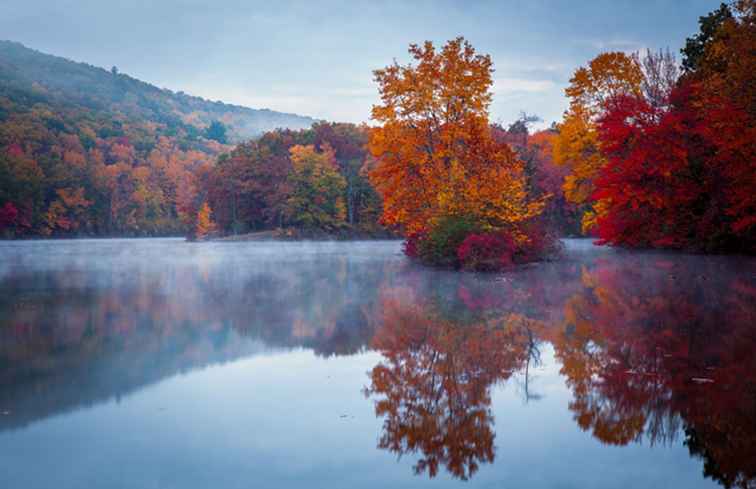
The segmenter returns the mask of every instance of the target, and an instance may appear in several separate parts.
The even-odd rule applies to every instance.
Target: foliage
[[[222,123],[228,129],[230,141],[237,142],[282,127],[301,129],[310,127],[315,121],[311,118],[264,109],[260,110],[210,101],[183,93],[162,89],[133,78],[117,70],[113,72],[100,68],[41,53],[10,41],[0,41],[0,94],[12,99],[22,97],[26,106],[48,99],[54,99],[57,105],[65,105],[95,112],[111,112],[121,115],[126,120],[147,121],[164,126],[168,132],[186,132],[192,140],[200,140],[203,130],[215,121]]]
[[[386,225],[400,228],[410,238],[405,250],[425,263],[443,266],[458,266],[457,248],[469,233],[481,231],[506,230],[519,241],[525,240],[519,228],[543,211],[547,196],[530,198],[524,165],[508,144],[496,135],[488,120],[488,107],[491,101],[492,63],[489,56],[477,54],[471,45],[460,37],[449,42],[438,52],[431,42],[410,46],[409,52],[416,63],[402,66],[397,63],[374,72],[382,103],[373,107],[372,117],[382,125],[371,130],[368,146],[376,161],[371,165],[370,180],[383,199],[383,221]]]
[[[337,169],[333,150],[327,145],[322,152],[317,152],[313,145],[305,146],[296,145],[290,149],[293,170],[288,179],[290,193],[284,205],[284,213],[288,221],[299,227],[306,229],[320,229],[331,230],[339,228],[344,224],[345,216],[345,209],[343,194],[346,187],[346,182]]]
[[[672,93],[672,110],[661,111],[652,107],[643,100],[629,97],[617,101],[617,107],[606,115],[601,124],[602,139],[609,163],[597,182],[595,197],[607,203],[605,214],[598,219],[598,231],[601,242],[618,245],[683,248],[710,251],[720,250],[743,251],[753,250],[756,243],[754,237],[756,202],[752,191],[756,170],[756,129],[748,124],[747,115],[728,104],[726,100],[707,98],[698,88],[683,85]]]
[[[458,266],[467,270],[480,271],[498,271],[506,269],[512,265],[544,260],[558,254],[561,250],[558,239],[550,229],[544,227],[543,221],[534,221],[522,228],[527,240],[519,241],[505,231],[487,232],[475,234],[469,234],[456,250],[458,262]]]
[[[747,112],[752,119],[756,117],[756,84],[753,77],[756,72],[756,52],[753,47],[756,43],[756,2],[752,0],[740,0],[735,2],[730,13],[730,7],[724,6],[702,19],[701,32],[695,37],[698,49],[685,74],[685,78],[703,84],[710,93],[726,97],[733,106]]]
[[[6,220],[3,233],[8,236],[143,235],[178,234],[191,231],[202,196],[197,194],[197,178],[226,147],[201,137],[195,126],[167,116],[159,104],[148,110],[139,104],[145,100],[169,100],[172,96],[128,77],[37,53],[14,44],[2,42],[0,48],[0,207],[16,209],[16,218]],[[144,95],[137,104],[135,93]]]
[[[588,232],[595,224],[595,218],[603,206],[592,203],[594,181],[606,162],[599,146],[595,123],[612,99],[623,94],[640,94],[643,80],[643,73],[636,59],[621,52],[602,53],[590,61],[587,67],[581,67],[576,70],[565,93],[570,99],[570,107],[559,129],[554,146],[554,159],[558,164],[567,166],[571,173],[565,177],[563,191],[568,201],[578,206],[582,214],[582,232]]]
[[[494,137],[510,145],[524,165],[527,192],[531,199],[545,199],[545,206],[541,214],[535,220],[540,222],[543,227],[558,235],[574,235],[580,233],[579,218],[577,207],[566,198],[562,188],[564,179],[569,175],[569,170],[566,166],[556,164],[553,155],[558,133],[554,128],[531,133],[528,125],[537,117],[524,114],[505,130],[499,125],[492,126]]]
[[[219,121],[212,121],[205,131],[205,137],[208,139],[214,140],[221,144],[228,144],[227,130],[224,124]]]
[[[12,226],[14,226],[18,217],[18,210],[12,202],[6,202],[0,210],[0,232],[4,231]]]
[[[602,210],[596,221],[601,243],[638,247],[664,247],[710,251],[731,251],[751,253],[756,250],[756,198],[753,191],[756,186],[756,131],[753,108],[753,69],[747,74],[738,70],[755,66],[753,10],[746,10],[744,2],[739,5],[740,16],[724,15],[721,9],[702,21],[702,32],[695,38],[699,44],[689,44],[684,52],[689,56],[686,73],[661,104],[647,94],[628,94],[614,97],[608,102],[599,126],[602,154],[609,161],[595,180],[595,191],[591,197]],[[717,30],[710,32],[712,19],[716,20]]]
[[[729,6],[725,3],[721,3],[719,8],[705,16],[699,17],[699,22],[700,30],[698,34],[686,39],[685,46],[680,50],[683,55],[682,62],[682,66],[685,71],[690,72],[695,71],[701,67],[708,46],[715,42],[721,34],[721,26],[727,21],[733,18],[732,12]]]
[[[701,32],[688,39],[684,50],[682,77],[670,52],[647,52],[644,56],[607,53],[598,56],[586,67],[577,70],[566,93],[571,99],[570,109],[559,129],[553,151],[555,162],[568,166],[570,173],[565,176],[564,196],[583,211],[583,231],[598,233],[600,243],[636,247],[664,247],[702,251],[755,252],[756,248],[756,134],[756,89],[753,82],[756,69],[756,10],[753,0],[739,0],[731,7],[723,4],[719,9],[700,19]]]
[[[221,104],[160,89],[134,79],[115,70],[109,71],[36,52],[17,44],[3,41],[0,45],[0,208],[16,210],[14,219],[3,219],[2,234],[9,237],[103,235],[140,236],[193,233],[200,204],[208,198],[213,172],[209,170],[221,154],[231,149],[225,143],[281,126],[308,127],[312,119]],[[239,179],[214,183],[223,187],[233,186]],[[227,205],[218,207],[219,217],[226,218]],[[281,151],[288,160],[288,147]],[[249,225],[255,226],[254,215]],[[279,198],[277,210],[282,211]]]
[[[225,234],[287,226],[323,227],[326,231],[345,226],[355,231],[380,233],[384,230],[378,223],[382,201],[369,182],[364,169],[369,157],[365,146],[367,139],[367,128],[350,123],[316,123],[310,130],[278,130],[264,134],[261,138],[238,145],[231,153],[220,158],[203,183],[201,192],[206,193],[215,213],[220,230]],[[311,147],[313,152],[323,155],[328,154],[329,163],[315,165],[321,170],[328,169],[327,173],[316,178],[315,173],[306,178],[302,168],[296,171],[292,149],[297,146]],[[332,217],[325,219],[299,219],[316,208],[324,211],[322,197],[330,194],[327,199],[332,209],[325,212]],[[332,189],[340,189],[338,198],[331,194]],[[325,188],[315,189],[322,184],[326,184]],[[320,179],[318,184],[311,178]],[[299,148],[296,153],[303,156]],[[326,194],[318,194],[326,189]],[[307,201],[311,197],[317,201]]]
[[[621,52],[609,52],[600,54],[590,61],[587,67],[581,67],[577,69],[570,80],[570,84],[565,90],[565,94],[570,100],[571,106],[578,106],[586,110],[592,119],[600,115],[612,98],[625,94],[640,95],[643,73],[636,59]]]
[[[458,267],[457,249],[468,235],[481,231],[480,225],[469,218],[465,217],[450,216],[441,218],[437,224],[427,232],[411,236],[405,249],[409,257],[417,258],[422,262],[429,265],[454,268]]]
[[[543,206],[542,202],[531,202],[527,198],[522,164],[507,145],[494,140],[488,122],[492,66],[490,57],[476,54],[472,46],[460,37],[447,43],[439,53],[429,41],[422,46],[411,45],[409,51],[418,65],[401,66],[397,63],[374,72],[382,103],[373,108],[372,117],[382,125],[371,130],[369,148],[376,161],[370,173],[370,180],[384,199],[383,221],[390,226],[399,226],[408,235],[425,232],[446,216],[462,216],[473,220],[485,227],[512,227],[538,214]]]
[[[464,269],[476,271],[494,271],[503,269],[513,264],[513,256],[515,249],[515,244],[511,237],[501,232],[496,233],[469,234],[457,249],[457,256],[460,263]]]
[[[215,230],[216,226],[211,217],[212,211],[207,202],[203,202],[197,214],[197,219],[194,234],[195,239],[201,239],[205,238]]]

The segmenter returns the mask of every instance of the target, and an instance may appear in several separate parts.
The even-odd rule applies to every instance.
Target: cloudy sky
[[[431,40],[438,44],[462,34],[480,51],[491,55],[496,67],[492,119],[507,123],[521,111],[538,114],[547,122],[558,119],[567,105],[562,93],[573,70],[602,51],[668,48],[677,52],[686,38],[697,30],[697,18],[716,8],[720,0],[588,0],[412,1],[301,1],[269,0],[264,2],[233,0],[0,0],[0,39],[14,40],[41,51],[108,68],[115,65],[120,71],[162,87],[237,104],[303,114],[323,119],[356,122],[367,121],[378,94],[370,73],[395,59],[406,62],[408,43]]]

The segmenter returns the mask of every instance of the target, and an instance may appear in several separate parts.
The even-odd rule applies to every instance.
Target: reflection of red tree
[[[378,397],[375,406],[376,416],[386,416],[379,447],[400,454],[420,452],[422,456],[415,466],[416,473],[427,471],[431,477],[436,475],[441,464],[456,477],[466,479],[476,472],[480,463],[491,463],[494,458],[494,450],[489,388],[496,381],[509,378],[513,371],[522,367],[528,355],[529,336],[526,328],[536,325],[521,316],[511,315],[503,319],[460,324],[434,313],[432,309],[417,301],[409,289],[393,289],[383,292],[381,299],[382,310],[378,329],[371,345],[383,354],[384,360],[371,371],[371,385],[365,394]]]
[[[753,487],[756,482],[756,356],[756,321],[752,305],[756,300],[755,288],[740,281],[725,283],[713,269],[680,267],[661,261],[654,267],[645,267],[643,272],[634,271],[632,265],[601,264],[594,270],[583,274],[584,290],[566,303],[566,328],[554,344],[575,399],[569,404],[579,425],[605,443],[622,445],[645,438],[652,442],[673,441],[683,429],[690,452],[705,458],[705,473],[727,486]]]

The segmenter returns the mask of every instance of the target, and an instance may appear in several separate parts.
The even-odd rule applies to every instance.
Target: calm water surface
[[[373,487],[648,488],[756,487],[756,263],[753,259],[625,252],[595,247],[588,241],[567,241],[563,259],[493,276],[424,270],[405,261],[398,242],[316,243],[191,243],[162,239],[0,242],[0,488],[130,488]]]

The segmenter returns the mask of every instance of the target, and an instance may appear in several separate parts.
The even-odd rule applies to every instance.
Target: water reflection
[[[552,265],[524,271],[499,281],[462,276],[455,279],[456,293],[451,293],[437,277],[425,284],[414,283],[414,290],[395,288],[382,291],[383,309],[371,345],[385,357],[372,371],[367,395],[374,399],[376,416],[385,418],[379,447],[400,455],[420,454],[414,471],[434,477],[442,465],[457,478],[468,479],[482,464],[495,461],[493,418],[490,409],[490,385],[507,381],[516,372],[523,377],[525,400],[539,399],[528,390],[529,366],[539,363],[539,343],[552,343],[564,378],[574,397],[568,407],[578,425],[603,443],[621,446],[640,442],[671,444],[682,439],[692,455],[704,459],[704,474],[727,487],[754,487],[756,481],[756,290],[753,266],[726,259],[646,254],[607,255],[591,263],[572,262],[559,267],[560,281],[555,285]]]
[[[0,274],[0,409],[13,415],[0,416],[0,429],[24,426],[30,422],[63,411],[127,394],[165,377],[273,349],[306,347],[323,356],[352,354],[364,349],[373,333],[365,311],[372,303],[375,291],[396,265],[358,255],[351,258],[332,253],[328,245],[306,249],[291,243],[292,253],[300,252],[297,261],[270,254],[265,248],[246,257],[227,253],[223,248],[211,250],[209,255],[165,256],[177,244],[167,241],[135,256],[127,250],[104,250],[107,263],[96,262],[94,267],[82,261],[78,253],[60,254],[57,260],[46,263],[24,263],[21,256],[8,257]]]
[[[573,395],[563,409],[572,414],[573,424],[603,444],[616,446],[685,445],[691,456],[701,460],[704,475],[725,487],[756,487],[756,263],[748,259],[597,250],[582,242],[569,242],[564,260],[526,267],[501,276],[462,274],[414,268],[400,256],[396,243],[331,244],[219,245],[180,246],[170,240],[114,243],[2,245],[0,268],[0,412],[0,430],[19,429],[48,417],[132,393],[168,377],[271,351],[307,348],[323,358],[375,351],[381,356],[367,374],[363,391],[381,424],[376,446],[382,451],[411,459],[415,474],[432,478],[444,472],[465,481],[496,461],[497,448],[519,443],[496,429],[496,418],[508,413],[494,412],[492,398],[497,389],[518,388],[523,402],[537,404],[544,394],[533,388],[532,375],[543,375],[543,364],[555,360],[560,378]],[[544,349],[554,352],[554,358],[541,356]],[[298,389],[296,383],[280,389]]]
[[[604,443],[622,445],[646,439],[650,444],[675,442],[681,435],[692,455],[703,458],[705,475],[718,481],[726,487],[753,487],[756,483],[756,323],[756,288],[748,274],[734,275],[720,261],[711,259],[683,260],[660,258],[645,265],[643,257],[630,257],[620,262],[604,261],[581,273],[582,290],[566,301],[564,325],[554,339],[557,357],[562,363],[561,371],[575,396],[569,407],[579,425]]]
[[[474,314],[456,318],[433,303],[426,303],[406,287],[382,291],[380,324],[370,345],[382,353],[384,360],[371,371],[371,386],[365,390],[366,396],[379,398],[375,404],[376,415],[386,417],[378,447],[400,454],[421,452],[421,457],[414,467],[416,474],[426,471],[433,478],[442,464],[453,475],[465,480],[476,472],[480,464],[494,461],[494,446],[493,417],[490,410],[490,386],[509,377],[536,354],[534,335],[544,327],[540,322],[515,314],[488,318]]]

